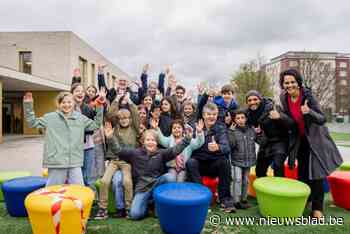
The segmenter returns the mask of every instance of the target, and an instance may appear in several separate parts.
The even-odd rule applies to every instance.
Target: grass
[[[350,133],[341,133],[331,132],[330,134],[334,141],[349,141],[350,143]]]
[[[241,210],[237,213],[233,214],[225,214],[216,208],[212,208],[208,215],[205,226],[202,233],[260,233],[264,234],[270,233],[274,234],[305,233],[325,234],[334,233],[350,233],[350,212],[332,205],[329,196],[327,194],[325,205],[325,216],[340,217],[344,218],[344,225],[336,226],[325,226],[319,225],[315,226],[311,225],[305,226],[262,226],[250,225],[230,226],[223,223],[217,226],[212,226],[209,222],[209,217],[215,215],[219,215],[223,221],[228,216],[233,217],[242,216],[259,217],[258,207],[255,199],[250,199],[250,203],[254,206],[247,210]],[[111,218],[105,221],[89,221],[87,229],[87,234],[123,234],[162,233],[159,224],[158,219],[149,217],[141,221],[132,221],[124,219],[113,219]],[[27,218],[13,218],[8,215],[5,208],[4,203],[0,203],[0,233],[23,234],[32,234],[30,225]],[[306,215],[311,211],[307,210],[304,215]]]

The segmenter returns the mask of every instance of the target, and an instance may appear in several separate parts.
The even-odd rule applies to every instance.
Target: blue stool
[[[161,229],[162,227],[163,232],[171,234],[196,234],[200,233],[204,225],[212,197],[211,191],[203,185],[191,183],[166,183],[155,188],[153,195],[155,202],[156,212],[159,218]]]
[[[47,179],[42,177],[32,176],[22,177],[6,181],[2,185],[2,189],[7,210],[10,215],[14,217],[23,217],[27,216],[27,212],[24,205],[24,201],[27,195],[32,192],[36,190],[45,186]]]

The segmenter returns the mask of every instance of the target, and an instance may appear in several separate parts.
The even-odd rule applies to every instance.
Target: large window
[[[347,63],[345,62],[340,62],[339,65],[340,68],[347,68]]]
[[[87,60],[81,57],[79,57],[79,66],[81,75],[82,83],[83,84],[85,84],[86,86],[87,82]]]
[[[23,52],[19,52],[19,71],[24,73],[31,74],[32,74],[32,52],[24,51]]]
[[[339,76],[342,77],[347,77],[347,71],[345,70],[343,70],[339,72]]]

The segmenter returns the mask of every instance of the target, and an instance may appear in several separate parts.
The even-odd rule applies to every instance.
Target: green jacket
[[[47,168],[64,168],[83,167],[84,139],[84,131],[92,131],[97,129],[102,125],[103,115],[103,108],[97,108],[97,113],[94,120],[92,120],[78,112],[74,111],[70,117],[65,118],[62,112],[58,111],[47,113],[43,117],[37,118],[33,110],[33,103],[28,103],[24,102],[24,116],[30,128],[45,128],[44,150],[43,155],[43,166]]]

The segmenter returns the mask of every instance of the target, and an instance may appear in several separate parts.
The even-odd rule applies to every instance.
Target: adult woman
[[[323,179],[336,169],[342,162],[341,156],[329,134],[327,127],[325,126],[326,120],[325,116],[322,112],[317,101],[312,94],[310,89],[303,87],[301,74],[295,69],[289,69],[280,73],[280,85],[283,91],[280,96],[280,100],[284,111],[287,115],[295,121],[295,125],[292,129],[290,136],[289,149],[289,165],[294,167],[294,159],[298,158],[298,175],[300,180],[308,184],[311,189],[311,193],[309,200],[312,204],[312,216],[318,218],[322,218],[324,196],[323,185]]]

